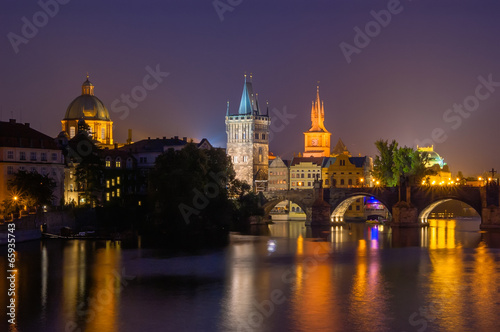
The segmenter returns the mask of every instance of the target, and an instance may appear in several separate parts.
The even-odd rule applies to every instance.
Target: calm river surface
[[[6,247],[0,247],[0,308],[1,317],[0,331],[304,331],[499,331],[500,312],[500,233],[479,232],[479,219],[432,220],[429,228],[397,230],[375,225],[359,224],[315,230],[306,229],[303,222],[281,222],[255,230],[256,236],[234,235],[228,248],[193,256],[171,256],[157,250],[124,247],[118,242],[104,241],[54,240],[17,244],[16,307],[16,326],[7,323],[8,290]]]

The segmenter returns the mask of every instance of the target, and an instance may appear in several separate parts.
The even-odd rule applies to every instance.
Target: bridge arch
[[[285,201],[289,201],[298,205],[301,209],[306,215],[306,219],[310,217],[311,212],[309,207],[305,205],[303,201],[291,199],[287,197],[280,197],[268,201],[262,206],[264,210],[264,218],[267,219],[271,219],[270,214],[270,213],[275,206],[281,202]]]
[[[431,203],[425,207],[421,210],[418,217],[418,221],[421,223],[428,223],[428,218],[431,212],[438,206],[443,203],[454,200],[468,205],[469,206],[480,216],[481,216],[481,211],[480,211],[474,206],[470,204],[466,201],[456,197],[444,197],[442,198],[437,200]]]
[[[357,193],[353,193],[339,203],[333,210],[330,216],[330,220],[333,222],[344,222],[344,216],[348,209],[351,204],[355,202],[358,198],[372,197],[382,203],[387,210],[389,210],[389,214],[391,214],[391,210],[389,205],[375,195],[369,193],[359,192]]]

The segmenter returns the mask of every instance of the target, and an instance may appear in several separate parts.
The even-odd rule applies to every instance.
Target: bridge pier
[[[491,206],[482,208],[481,222],[480,229],[500,229],[500,207],[492,205]]]
[[[405,201],[401,201],[394,205],[392,209],[392,216],[391,227],[417,227],[428,226],[428,223],[423,223],[418,221],[419,213],[418,209]]]

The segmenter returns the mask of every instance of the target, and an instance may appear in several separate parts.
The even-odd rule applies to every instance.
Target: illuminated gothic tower
[[[330,139],[331,133],[327,131],[324,125],[324,102],[320,102],[319,91],[319,87],[318,85],[316,100],[312,102],[311,119],[312,124],[310,129],[306,132],[304,132],[305,143],[303,157],[330,157]]]
[[[89,127],[94,140],[95,140],[102,144],[109,145],[113,145],[113,123],[110,118],[109,112],[100,99],[94,96],[94,86],[89,80],[88,74],[86,80],[82,86],[82,94],[73,100],[68,107],[64,118],[62,121],[62,130],[65,131],[72,139],[78,132],[78,125],[81,120],[84,120]]]
[[[257,191],[262,190],[267,183],[268,169],[269,134],[270,118],[268,114],[261,114],[259,107],[257,98],[253,91],[252,82],[247,82],[245,74],[245,81],[238,114],[229,114],[229,102],[228,102],[225,120],[227,137],[227,154],[231,157],[237,178],[248,183]]]

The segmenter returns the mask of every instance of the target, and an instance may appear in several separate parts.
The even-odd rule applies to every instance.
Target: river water
[[[307,229],[302,222],[283,222],[253,230],[256,235],[232,235],[230,245],[223,249],[195,255],[171,255],[158,250],[143,249],[138,246],[127,248],[120,243],[111,241],[53,240],[17,244],[15,294],[9,297],[6,292],[9,287],[6,247],[0,247],[0,291],[1,331],[301,331],[497,331],[500,306],[500,233],[479,232],[479,219],[431,220],[428,228],[399,230],[377,225],[355,224],[316,230]],[[6,310],[11,297],[16,301],[16,325],[9,324]]]

